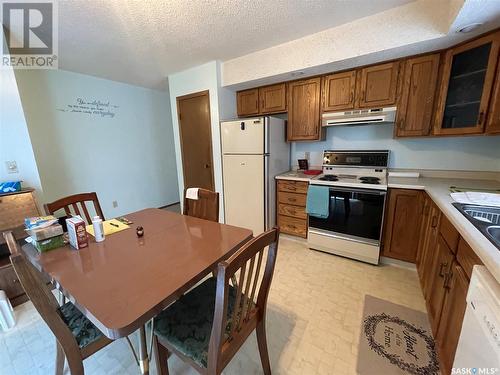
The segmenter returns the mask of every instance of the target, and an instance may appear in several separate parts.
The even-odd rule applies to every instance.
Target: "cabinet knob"
[[[443,273],[444,267],[448,266],[447,265],[447,262],[443,262],[440,264],[439,275],[441,277],[445,277],[445,274]]]

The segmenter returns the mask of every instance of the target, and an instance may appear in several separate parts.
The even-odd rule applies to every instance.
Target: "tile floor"
[[[274,374],[355,374],[360,325],[365,293],[425,312],[425,306],[415,271],[393,266],[374,266],[318,252],[308,250],[304,242],[282,236],[274,278],[269,298],[267,323],[269,351]],[[15,309],[18,325],[8,332],[0,333],[0,375],[52,374],[54,365],[54,337],[28,301]],[[85,361],[86,374],[140,374],[126,342],[122,339],[115,342]],[[255,336],[251,336],[226,368],[224,374],[262,374]],[[173,356],[169,361],[171,374],[196,374],[193,370]],[[156,374],[154,364],[151,373]]]

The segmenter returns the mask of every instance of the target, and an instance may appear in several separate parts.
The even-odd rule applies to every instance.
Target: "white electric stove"
[[[374,264],[379,264],[380,245],[387,187],[387,173],[389,150],[355,150],[351,151],[343,150],[325,150],[323,156],[323,173],[312,179],[309,184],[329,187],[328,201],[329,213],[327,217],[315,217],[309,214],[308,244],[310,248]]]

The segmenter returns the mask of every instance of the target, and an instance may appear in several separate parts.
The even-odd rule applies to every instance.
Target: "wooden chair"
[[[204,189],[199,188],[198,195],[198,200],[194,200],[186,198],[186,189],[184,192],[184,203],[183,214],[211,221],[218,222],[219,220],[219,193]]]
[[[263,369],[266,375],[271,374],[265,327],[267,300],[275,266],[278,244],[279,230],[275,228],[264,233],[248,242],[232,256],[218,265],[217,279],[211,278],[184,295],[176,302],[157,316],[154,321],[154,339],[157,369],[160,375],[168,374],[167,360],[170,353],[174,353],[193,367],[201,374],[219,375],[255,328],[256,330],[259,351]],[[239,276],[238,287],[234,287],[228,282],[234,274]],[[263,273],[260,271],[267,245],[267,257]]]
[[[103,335],[72,303],[67,303],[60,307],[54,296],[42,279],[41,273],[30,264],[10,231],[3,234],[11,254],[10,261],[26,293],[36,309],[53,333],[57,340],[56,361],[56,375],[63,375],[65,359],[67,360],[71,375],[79,375],[84,374],[83,360],[90,356],[113,341]]]
[[[48,215],[52,215],[57,211],[63,209],[67,216],[78,215],[82,217],[82,219],[86,220],[87,224],[91,224],[92,219],[86,206],[86,202],[93,202],[95,212],[102,220],[106,220],[105,219],[95,191],[90,193],[82,193],[69,196],[62,198],[51,203],[45,204],[45,210]],[[79,204],[82,210],[80,212]]]

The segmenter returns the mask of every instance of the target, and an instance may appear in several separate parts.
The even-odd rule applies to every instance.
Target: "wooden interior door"
[[[383,255],[392,258],[414,263],[416,258],[419,241],[420,228],[422,220],[422,207],[421,192],[417,190],[397,189],[390,189],[389,196],[388,211],[386,225],[387,230],[384,243]]]
[[[285,82],[280,84],[272,85],[259,88],[258,96],[260,101],[260,113],[265,114],[285,112],[286,110],[286,86]]]
[[[398,79],[399,61],[395,61],[379,65],[372,66],[361,69],[359,75],[357,95],[358,95],[358,106],[361,108],[369,108],[389,106],[395,105]]]
[[[288,108],[287,139],[289,141],[312,140],[320,140],[322,133],[320,118],[320,90],[321,78],[318,77],[309,79],[291,82],[288,85]]]
[[[259,88],[256,88],[237,92],[237,112],[238,116],[242,117],[255,115],[259,114]]]
[[[399,98],[397,116],[395,124],[395,136],[400,137],[425,136],[430,133],[433,108],[439,66],[440,54],[434,54],[408,59],[404,64],[404,71],[402,75],[402,90]]]
[[[335,111],[353,109],[354,107],[356,80],[356,71],[351,71],[333,74],[327,76],[323,78],[323,90],[322,107],[323,111]]]
[[[177,97],[177,105],[182,156],[184,183],[184,188],[197,187],[214,191],[213,161],[209,94],[208,90],[180,97]]]

